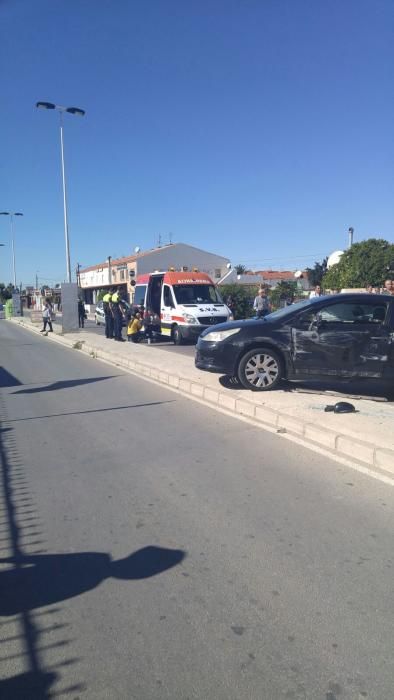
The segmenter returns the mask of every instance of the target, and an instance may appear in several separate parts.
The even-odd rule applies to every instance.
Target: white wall
[[[81,288],[96,287],[109,284],[108,277],[108,268],[109,267],[80,273],[80,284]]]
[[[213,281],[216,282],[226,273],[229,259],[202,250],[182,243],[165,247],[137,258],[137,275],[149,273],[155,270],[160,270],[167,271],[171,266],[179,270],[182,266],[186,266],[191,270],[194,266],[200,271],[209,274]],[[218,276],[215,274],[218,270]]]

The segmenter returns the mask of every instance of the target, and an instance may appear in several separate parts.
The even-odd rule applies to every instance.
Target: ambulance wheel
[[[180,329],[178,326],[174,326],[172,330],[172,338],[174,345],[178,346],[183,344],[184,340]]]

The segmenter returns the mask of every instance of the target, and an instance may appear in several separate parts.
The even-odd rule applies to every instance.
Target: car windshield
[[[223,303],[219,293],[213,284],[185,284],[183,285],[174,285],[173,289],[175,294],[176,300],[178,304]]]
[[[296,311],[300,310],[314,303],[314,299],[306,299],[308,300],[303,300],[287,306],[280,309],[268,315],[266,318],[270,320],[274,320],[284,318],[291,315]],[[322,296],[316,299],[321,301]]]

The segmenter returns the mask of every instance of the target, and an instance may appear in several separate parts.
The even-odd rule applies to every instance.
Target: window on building
[[[216,268],[215,271],[215,279],[220,279],[222,275],[221,274],[221,270],[220,268]]]
[[[125,272],[126,271],[122,270],[120,272],[120,280],[124,280],[125,278]]]

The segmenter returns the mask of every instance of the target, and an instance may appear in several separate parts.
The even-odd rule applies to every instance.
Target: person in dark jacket
[[[78,299],[78,314],[79,328],[84,328],[84,323],[86,315],[84,303],[82,299]]]

